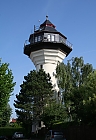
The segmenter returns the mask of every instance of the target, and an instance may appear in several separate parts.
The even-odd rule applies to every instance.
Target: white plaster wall
[[[56,67],[58,62],[62,62],[63,60],[66,56],[66,54],[65,54],[59,50],[41,49],[43,50],[34,51],[36,52],[31,52],[30,56],[30,60],[31,59],[35,66],[37,71],[40,69],[40,65],[42,65],[45,72],[50,74],[52,83],[53,85],[54,90],[58,91],[59,90],[58,87],[57,83],[57,79],[56,79],[54,74],[56,74]]]

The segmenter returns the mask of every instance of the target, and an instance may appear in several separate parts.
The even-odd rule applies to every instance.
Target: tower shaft
[[[59,89],[58,90],[57,80],[55,76],[56,72],[56,69],[58,62],[62,62],[63,60],[66,56],[66,54],[65,54],[59,50],[42,49],[34,52],[31,52],[30,57],[30,58],[34,64],[36,68],[37,72],[39,69],[45,69],[43,70],[47,72],[45,73],[49,73],[51,77],[52,85],[53,83],[53,88],[58,91]]]

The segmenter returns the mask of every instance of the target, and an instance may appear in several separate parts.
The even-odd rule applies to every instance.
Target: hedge
[[[0,127],[0,136],[3,136],[12,137],[15,132],[21,132],[25,133],[24,129],[21,127],[17,128],[13,127]]]

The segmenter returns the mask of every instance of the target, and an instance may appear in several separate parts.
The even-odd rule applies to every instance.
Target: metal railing
[[[65,43],[68,47],[73,48],[73,44],[71,43],[67,40],[66,39],[66,43]]]
[[[29,40],[26,40],[24,44],[24,46],[31,44],[42,42],[49,42],[58,43],[62,43],[71,48],[73,48],[73,44],[68,41],[69,40],[63,41],[54,41],[56,40],[53,41],[49,40],[46,38],[45,40],[44,36],[42,39],[38,41],[37,39],[36,43],[34,39],[34,42],[30,43]]]
[[[30,44],[29,40],[25,40],[24,46],[25,46],[29,44]]]

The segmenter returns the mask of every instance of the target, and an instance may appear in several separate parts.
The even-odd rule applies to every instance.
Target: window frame
[[[48,34],[47,38],[49,42],[50,40],[51,42],[51,34]]]
[[[55,35],[51,35],[51,41],[53,41],[54,43],[55,39]]]

